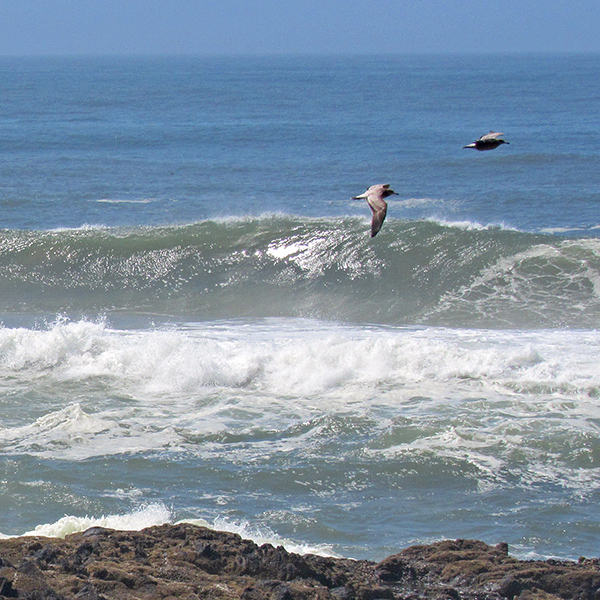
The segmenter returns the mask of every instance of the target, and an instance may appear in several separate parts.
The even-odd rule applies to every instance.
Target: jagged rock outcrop
[[[478,541],[466,540],[446,541],[424,546],[413,546],[378,563],[289,553],[283,548],[267,544],[260,546],[237,535],[187,524],[154,527],[138,532],[127,532],[96,528],[61,539],[35,537],[0,540],[0,598],[18,598],[28,600],[280,600],[420,600],[540,600],[545,599],[600,600],[600,560],[582,558],[578,563],[567,561],[521,561],[510,557],[506,543],[492,547]]]

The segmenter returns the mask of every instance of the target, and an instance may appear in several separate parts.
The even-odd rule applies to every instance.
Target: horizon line
[[[425,57],[454,56],[476,57],[487,56],[551,56],[600,55],[600,50],[530,50],[462,51],[447,50],[438,52],[428,51],[380,52],[275,52],[204,53],[182,52],[178,53],[129,52],[99,52],[77,53],[66,52],[48,53],[0,53],[0,59],[35,58],[176,58],[355,58],[384,57],[389,58],[398,57],[421,56]]]

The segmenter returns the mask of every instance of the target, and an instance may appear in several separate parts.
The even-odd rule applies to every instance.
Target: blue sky
[[[0,55],[179,54],[222,55],[257,54],[318,54],[460,52],[600,52],[600,0],[197,0],[0,0]]]

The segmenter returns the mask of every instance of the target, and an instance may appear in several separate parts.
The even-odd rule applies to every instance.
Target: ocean
[[[600,556],[600,55],[494,55],[198,58],[194,57],[0,58],[0,536],[64,535],[96,525],[126,530],[188,520],[296,551],[379,560],[410,545],[450,538],[476,538],[491,544],[506,542],[518,558]],[[371,239],[369,206],[352,198],[378,182],[394,188],[383,229]],[[462,148],[490,130],[502,132],[508,144],[486,153]]]

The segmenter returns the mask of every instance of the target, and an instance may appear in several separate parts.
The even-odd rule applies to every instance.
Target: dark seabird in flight
[[[362,194],[352,199],[366,199],[368,204],[372,211],[371,237],[374,237],[379,231],[385,219],[387,211],[387,204],[384,199],[391,195],[399,195],[390,189],[390,184],[378,184],[370,187]]]
[[[510,144],[504,140],[499,137],[503,135],[503,133],[490,131],[489,133],[482,136],[474,142],[462,147],[465,148],[471,148],[475,149],[479,151],[490,150],[494,149],[503,144]]]

